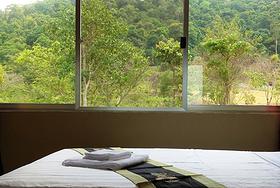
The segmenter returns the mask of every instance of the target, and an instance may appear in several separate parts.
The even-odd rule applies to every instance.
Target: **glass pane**
[[[278,41],[280,37],[280,17],[279,10],[280,4],[279,0],[233,0],[229,1],[219,0],[191,0],[190,5],[190,41],[189,45],[190,49],[189,76],[189,104],[235,105],[279,105],[280,100],[280,73],[279,48]]]
[[[89,107],[182,107],[182,50],[180,49],[179,40],[182,35],[183,26],[182,25],[183,21],[182,0],[82,0],[82,94],[82,107]]]
[[[32,0],[11,0],[9,1],[1,1],[0,6],[0,103],[38,103],[57,104],[74,103],[74,86],[75,72],[74,67],[75,63],[75,5],[73,1],[69,0],[44,0],[40,1]]]

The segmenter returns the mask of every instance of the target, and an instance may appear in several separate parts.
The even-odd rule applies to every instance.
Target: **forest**
[[[183,32],[183,0],[82,0],[81,89],[81,105],[85,107],[182,107],[182,72],[183,57],[179,42]],[[188,101],[190,105],[278,105],[280,101],[280,65],[279,50],[280,28],[280,0],[190,0],[190,10],[188,56]],[[69,104],[75,103],[75,0],[42,0],[32,4],[22,5],[11,5],[0,11],[0,103],[6,103]]]

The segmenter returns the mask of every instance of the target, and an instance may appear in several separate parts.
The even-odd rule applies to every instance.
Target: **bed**
[[[240,187],[245,188],[261,187],[270,188],[280,188],[280,152],[256,152],[234,151],[212,150],[182,149],[136,149],[126,148],[126,149],[138,154],[148,154],[151,159],[166,163],[182,169],[188,170],[196,173],[200,173],[228,187],[236,188]],[[21,188],[25,187],[32,188],[92,188],[135,188],[136,186],[127,179],[116,173],[111,171],[73,167],[65,167],[60,164],[66,159],[78,156],[80,154],[71,149],[65,149],[49,155],[41,159],[13,171],[0,177],[0,188]]]

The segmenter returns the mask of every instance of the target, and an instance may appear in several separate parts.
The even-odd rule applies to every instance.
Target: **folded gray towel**
[[[119,170],[124,168],[142,163],[148,160],[148,155],[138,155],[132,154],[130,158],[118,160],[116,161],[101,161],[85,159],[77,158],[73,159],[69,159],[65,160],[62,164],[65,166],[82,167],[88,168],[114,170]]]
[[[131,153],[130,151],[118,150],[101,149],[96,151],[90,152],[85,153],[84,159],[94,160],[105,161],[113,161],[117,160],[126,159],[131,157]]]

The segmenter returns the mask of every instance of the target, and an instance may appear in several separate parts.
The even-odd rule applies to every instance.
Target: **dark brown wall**
[[[99,147],[110,146],[133,147],[161,147],[184,148],[223,149],[248,150],[263,150],[272,151],[278,149],[279,131],[278,118],[276,114],[223,113],[198,113],[164,112],[120,112],[116,113],[108,112],[19,112],[7,113],[1,113],[1,127],[0,131],[1,137],[0,143],[5,173],[9,171],[59,149],[73,147]]]

